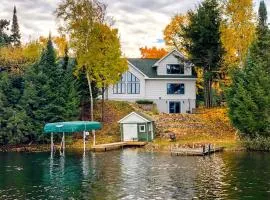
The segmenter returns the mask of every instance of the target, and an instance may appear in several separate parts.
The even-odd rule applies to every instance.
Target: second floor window
[[[114,85],[113,89],[113,93],[116,94],[140,94],[140,81],[136,76],[129,72],[127,72],[123,74],[121,80],[118,84]]]
[[[179,83],[170,83],[168,84],[167,85],[167,94],[184,94],[185,92],[185,85],[182,83],[177,84]]]
[[[167,74],[184,74],[184,65],[182,64],[167,64]]]

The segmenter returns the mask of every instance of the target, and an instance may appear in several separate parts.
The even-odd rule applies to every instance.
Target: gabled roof
[[[162,58],[161,59],[157,59],[139,58],[128,58],[128,62],[130,63],[136,68],[146,76],[150,79],[161,78],[196,78],[196,77],[192,75],[186,76],[188,75],[158,75],[157,72],[157,67],[158,63],[165,59],[165,58],[173,53],[175,53],[177,54],[186,61],[186,59],[178,50],[174,49]]]
[[[153,66],[153,67],[158,66],[159,63],[170,55],[174,53],[178,54],[178,56],[186,60],[184,55],[176,49],[174,49],[160,59],[158,60],[157,61]]]
[[[143,73],[150,78],[152,78],[156,76],[157,76],[157,74],[156,69],[152,67],[158,60],[159,59],[150,59],[134,58],[128,58],[128,60],[131,64],[137,68]]]
[[[119,123],[123,123],[125,119],[126,119],[132,115],[135,115],[147,122],[151,122],[155,120],[153,119],[149,116],[145,114],[138,112],[132,112],[117,122]]]
[[[151,79],[152,78],[196,78],[195,76],[191,75],[190,76],[184,75],[159,75],[158,76],[156,67],[153,67],[156,62],[160,60],[158,59],[151,59],[133,58],[128,58],[128,61],[135,67],[149,78]]]

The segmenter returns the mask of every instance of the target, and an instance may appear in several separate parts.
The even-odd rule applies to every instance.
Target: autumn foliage
[[[183,42],[184,38],[180,35],[184,33],[183,32],[182,27],[187,25],[189,22],[188,16],[186,15],[175,15],[171,20],[169,24],[165,27],[164,32],[163,31],[164,35],[165,44],[169,46],[173,46],[177,48],[179,50],[184,50],[183,47]]]
[[[251,44],[255,38],[255,28],[254,19],[255,15],[253,9],[253,0],[240,0],[242,1],[229,0],[224,6],[224,13],[226,17],[222,23],[220,28],[222,45],[226,52],[223,58],[224,62],[226,66],[231,67],[239,66],[243,65],[246,55]]]
[[[149,48],[145,46],[145,47],[140,48],[141,56],[141,58],[161,58],[167,54],[167,51],[163,48],[159,48],[155,47]]]
[[[211,143],[218,145],[226,145],[230,144],[235,143],[238,138],[235,134],[237,130],[233,128],[228,117],[228,113],[227,109],[223,108],[213,108],[209,109],[197,109],[197,113],[192,115],[188,114],[179,114],[175,115],[167,114],[161,114],[156,117],[156,125],[161,137],[167,138],[168,133],[175,133],[177,140],[176,142],[182,145],[203,144]]]

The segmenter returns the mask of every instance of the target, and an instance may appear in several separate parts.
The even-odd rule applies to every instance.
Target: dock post
[[[53,138],[53,133],[51,133],[51,157],[52,157],[54,149]]]
[[[203,155],[205,155],[205,145],[203,145]]]
[[[84,130],[83,134],[83,138],[84,148],[84,153],[86,148],[85,140],[86,134]]]
[[[92,131],[93,135],[93,145],[94,147],[96,143],[95,130]]]
[[[62,136],[63,146],[63,153],[65,150],[65,133],[63,131],[63,138]]]
[[[210,155],[211,151],[211,144],[208,144],[208,155]]]

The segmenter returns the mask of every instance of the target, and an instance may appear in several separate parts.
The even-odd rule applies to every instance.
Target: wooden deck
[[[112,143],[96,145],[91,148],[91,150],[95,151],[96,152],[103,152],[112,150],[119,149],[126,147],[141,147],[146,145],[148,143],[146,142],[131,141],[129,142],[122,142]]]
[[[171,155],[182,156],[201,156],[210,155],[214,153],[223,151],[224,149],[224,147],[219,147],[215,148],[209,148],[211,149],[205,148],[205,150],[202,148],[171,148]]]

